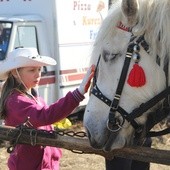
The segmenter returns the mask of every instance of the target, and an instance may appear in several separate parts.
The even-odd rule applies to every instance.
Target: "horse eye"
[[[111,54],[110,62],[111,61],[112,61],[119,55],[117,54]]]
[[[105,62],[112,61],[120,54],[115,54],[108,52],[110,51],[105,51],[104,49],[103,54],[103,58]]]

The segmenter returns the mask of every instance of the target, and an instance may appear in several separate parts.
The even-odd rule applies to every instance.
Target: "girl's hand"
[[[80,85],[78,89],[81,94],[84,95],[88,90],[90,86],[91,80],[94,76],[95,69],[95,65],[92,65],[87,71],[87,72],[83,79],[81,84]]]

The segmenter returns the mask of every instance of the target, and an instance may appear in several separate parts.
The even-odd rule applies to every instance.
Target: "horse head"
[[[86,129],[91,146],[97,149],[102,149],[105,151],[109,151],[117,148],[121,148],[125,146],[134,144],[134,139],[138,136],[144,136],[146,131],[146,125],[149,115],[161,107],[165,97],[161,93],[166,93],[164,90],[169,82],[167,82],[164,66],[168,64],[168,57],[170,53],[170,35],[168,29],[170,25],[170,4],[169,0],[160,1],[158,0],[117,0],[110,9],[108,15],[104,20],[100,28],[93,47],[91,63],[96,65],[96,71],[90,97],[85,111],[83,123]],[[159,99],[154,103],[152,99]]]

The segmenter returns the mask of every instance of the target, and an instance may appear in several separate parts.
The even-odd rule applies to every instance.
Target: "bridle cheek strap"
[[[140,48],[138,44],[140,44],[143,40],[143,36],[141,36],[134,42],[130,42],[128,47],[124,62],[120,77],[116,91],[114,98],[110,106],[109,117],[108,121],[107,122],[107,127],[110,131],[115,132],[119,130],[123,125],[124,121],[124,116],[122,116],[123,120],[121,123],[118,118],[116,120],[115,113],[118,109],[120,99],[127,76],[127,75],[129,68],[131,60],[133,53],[137,51],[139,52]],[[136,122],[132,122],[133,126],[135,126],[135,128],[138,128]]]
[[[123,125],[124,121],[121,122],[123,123],[118,122],[118,119],[115,119],[115,112],[118,110],[119,102],[123,89],[126,79],[130,63],[132,55],[132,52],[130,47],[129,50],[127,52],[124,63],[121,74],[119,82],[117,88],[116,93],[112,102],[110,106],[109,117],[109,119],[107,123],[107,127],[110,131],[114,131],[114,132],[119,130],[122,125]]]

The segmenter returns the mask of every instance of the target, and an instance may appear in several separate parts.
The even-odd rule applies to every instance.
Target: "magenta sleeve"
[[[24,122],[27,118],[28,117],[30,117],[30,121],[33,126],[36,127],[48,125],[61,120],[62,119],[68,116],[79,104],[84,98],[84,97],[77,89],[72,92],[68,92],[65,97],[62,98],[58,100],[54,103],[49,106],[48,107],[45,103],[40,100],[39,99],[38,102],[16,91],[9,96],[6,103],[7,116],[5,121],[5,125],[16,126]]]

